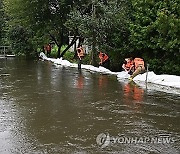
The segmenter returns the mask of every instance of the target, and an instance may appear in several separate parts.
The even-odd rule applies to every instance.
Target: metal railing
[[[11,46],[0,46],[0,57],[7,57],[7,55],[14,55],[11,50]]]

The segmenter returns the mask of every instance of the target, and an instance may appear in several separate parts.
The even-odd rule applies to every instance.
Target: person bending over
[[[100,51],[97,53],[99,54],[99,58],[100,60],[99,65],[104,67],[108,69],[109,69],[110,65],[110,61],[108,55]]]
[[[130,76],[129,80],[133,80],[133,78],[139,74],[141,74],[145,72],[144,60],[141,58],[136,58],[132,61],[134,61],[134,66],[135,70],[131,76]]]
[[[130,58],[126,58],[122,66],[123,70],[127,72],[128,72],[128,74],[132,75],[134,71],[134,64],[133,59],[131,56]]]

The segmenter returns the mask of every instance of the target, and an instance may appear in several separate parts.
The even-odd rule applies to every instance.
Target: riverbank
[[[180,89],[180,76],[172,75],[162,74],[164,75],[157,75],[152,71],[150,71],[150,72],[142,74],[141,74],[137,76],[133,79],[136,82],[146,82],[146,75],[148,75],[147,77],[147,81],[148,83],[152,83],[158,85],[166,86],[174,88],[176,88]],[[83,69],[87,69],[87,70],[101,73],[106,74],[111,74],[116,75],[118,80],[120,81],[125,80],[129,78],[129,74],[123,71],[121,72],[113,72],[108,69],[105,68],[100,66],[101,67],[95,67],[91,65],[84,65],[82,64],[81,68]],[[44,60],[47,60],[52,62],[55,64],[56,64],[69,67],[73,67],[77,68],[79,64],[71,63],[67,60],[60,59],[48,58],[44,53],[40,53],[40,57]]]

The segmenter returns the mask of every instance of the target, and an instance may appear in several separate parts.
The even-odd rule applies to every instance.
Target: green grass
[[[70,61],[72,63],[77,63],[77,58],[74,58],[74,55],[75,53],[68,50],[65,54],[64,53],[63,59]],[[56,45],[52,48],[51,53],[50,57],[51,56],[53,58],[57,58],[58,47]],[[90,62],[90,55],[85,55],[85,56],[82,61],[83,64],[89,64]],[[68,45],[64,45],[63,47],[62,45],[61,52],[67,47],[67,46]]]

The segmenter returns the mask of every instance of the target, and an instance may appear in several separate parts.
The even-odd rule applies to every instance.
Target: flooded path
[[[81,154],[96,153],[143,154],[155,153],[172,154],[179,154],[180,150],[180,96],[176,94],[171,94],[155,91],[146,91],[134,83],[118,82],[116,78],[112,75],[103,75],[83,70],[80,72],[75,68],[68,68],[54,65],[50,62],[36,61],[28,61],[13,59],[0,59],[0,149],[0,153],[5,154],[30,153],[58,153],[83,153]]]

